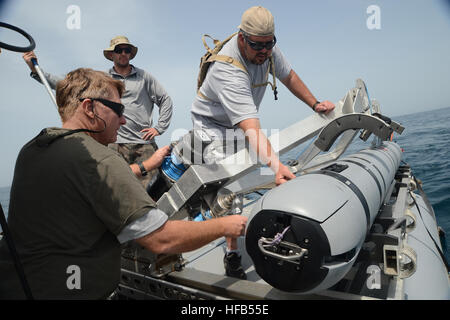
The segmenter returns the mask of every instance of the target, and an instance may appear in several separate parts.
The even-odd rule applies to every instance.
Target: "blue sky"
[[[109,46],[109,39],[120,34],[126,35],[139,49],[133,64],[150,72],[160,81],[172,97],[175,105],[173,120],[168,132],[156,141],[160,146],[169,143],[173,132],[178,128],[191,129],[189,109],[194,97],[199,60],[204,51],[201,36],[207,32],[221,40],[237,30],[243,11],[254,5],[266,6],[274,14],[278,44],[296,71],[319,100],[338,101],[353,87],[356,79],[361,78],[366,82],[371,98],[378,99],[385,114],[395,116],[450,106],[450,1],[438,0],[377,0],[257,1],[171,1],[130,0],[125,2],[100,0],[92,1],[41,0],[37,1],[26,0],[0,1],[0,20],[23,28],[33,36],[37,45],[35,50],[42,69],[61,76],[77,67],[88,67],[106,71],[112,64],[103,57],[102,50]],[[0,144],[1,148],[0,187],[11,185],[16,157],[21,147],[44,127],[60,126],[60,120],[43,86],[32,80],[20,54],[4,50],[0,55]],[[309,115],[311,111],[284,88],[280,88],[279,99],[276,103],[268,91],[260,110],[262,127],[268,129],[281,129]],[[380,29],[370,30],[366,25],[371,16],[366,9],[375,4],[380,10]],[[80,9],[80,29],[71,29],[66,26],[72,15],[66,11],[73,4]],[[0,41],[22,45],[27,41],[8,30],[0,29]]]

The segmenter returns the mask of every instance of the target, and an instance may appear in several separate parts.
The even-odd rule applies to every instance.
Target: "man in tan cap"
[[[125,105],[124,116],[127,122],[120,127],[116,143],[110,144],[110,147],[122,155],[129,164],[135,163],[139,166],[138,175],[144,188],[158,169],[148,171],[145,160],[151,157],[158,148],[154,140],[156,136],[163,134],[168,128],[172,116],[173,104],[171,99],[161,84],[149,73],[132,65],[130,61],[136,56],[138,49],[124,36],[117,36],[110,40],[110,46],[103,51],[104,56],[115,64],[108,71],[112,78],[121,80],[125,85],[125,91],[120,101]],[[31,76],[36,80],[41,81],[30,59],[36,58],[34,52],[28,52],[22,56],[32,71]],[[51,87],[55,90],[57,82],[63,79],[44,72]],[[159,116],[158,123],[153,127],[153,111],[155,103],[159,108]]]
[[[231,136],[243,137],[244,133],[252,148],[256,151],[261,162],[268,165],[275,173],[275,181],[278,185],[296,177],[286,166],[281,163],[261,129],[258,112],[268,83],[272,88],[276,98],[276,77],[297,97],[316,112],[326,114],[334,110],[334,103],[327,101],[319,102],[297,75],[276,44],[274,19],[270,11],[258,5],[244,12],[237,36],[228,41],[218,54],[226,58],[212,63],[192,105],[191,112],[194,129],[203,129],[213,140],[227,140]],[[224,262],[227,275],[245,279],[246,275],[241,265],[241,258],[237,249],[237,243],[236,239],[227,238],[227,253],[224,258]],[[269,83],[269,72],[273,77],[273,83]]]

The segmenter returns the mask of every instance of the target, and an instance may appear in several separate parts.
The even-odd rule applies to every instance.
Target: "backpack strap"
[[[209,98],[200,91],[200,89],[198,89],[197,94],[198,96],[205,100],[212,101],[213,101],[213,100]]]
[[[213,50],[208,46],[206,42],[205,37],[207,37],[213,40],[213,41],[215,48],[220,41],[216,39],[215,39],[209,35],[208,34],[204,34],[202,37],[202,41],[204,45],[204,46],[209,53],[213,54]]]
[[[213,55],[206,61],[211,62],[218,61],[226,63],[231,64],[242,70],[247,73],[248,73],[248,71],[246,67],[241,63],[237,60],[231,57],[223,55],[219,55],[215,54],[217,55]]]
[[[210,57],[206,60],[207,63],[211,63],[217,61],[227,63],[232,65],[240,69],[246,73],[248,75],[248,71],[246,67],[241,63],[235,59],[231,57],[223,55],[219,55],[215,54],[212,53]],[[203,99],[210,101],[214,101],[213,100],[209,98],[200,91],[200,88],[198,88],[197,94]]]
[[[274,64],[273,56],[270,56],[269,59],[269,66],[267,70],[266,75],[265,77],[266,81],[265,83],[252,85],[252,88],[255,88],[264,86],[269,85],[271,86],[274,93],[274,99],[277,100],[278,100],[277,94],[278,94],[276,83],[275,62]],[[270,70],[272,73],[273,79],[273,83],[272,83],[269,81],[268,80]]]
[[[239,32],[235,32],[223,41],[219,41],[218,39],[215,39],[208,34],[204,34],[202,37],[202,41],[207,51],[212,54],[217,54],[229,40],[235,36]],[[205,37],[207,37],[213,40],[214,45],[214,49],[212,49],[207,45]]]

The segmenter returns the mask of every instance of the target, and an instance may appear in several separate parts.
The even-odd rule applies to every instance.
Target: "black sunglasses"
[[[251,41],[248,37],[248,36],[243,33],[243,36],[246,41],[253,50],[258,51],[262,50],[264,48],[267,50],[271,50],[275,45],[277,41],[275,35],[274,38],[272,41],[264,42],[259,42]]]
[[[130,54],[132,50],[131,51],[131,47],[126,47],[118,48],[120,47],[115,47],[114,51],[113,52],[117,54],[121,54],[123,51],[127,54]]]
[[[120,118],[123,114],[125,108],[123,104],[100,98],[81,98],[78,100],[82,101],[86,99],[89,99],[93,101],[97,101],[108,107],[114,111],[118,116]]]

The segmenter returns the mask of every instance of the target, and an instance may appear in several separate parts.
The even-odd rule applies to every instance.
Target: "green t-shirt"
[[[55,128],[43,129],[39,135],[24,146],[17,159],[10,200],[8,223],[34,297],[42,299],[90,299],[103,298],[114,290],[118,284],[120,275],[120,258],[121,246],[116,237],[126,225],[140,218],[156,207],[155,202],[150,198],[125,161],[115,152],[99,143],[85,133],[75,133],[63,136],[70,130]],[[0,298],[12,298],[24,296],[5,243],[0,243]]]

